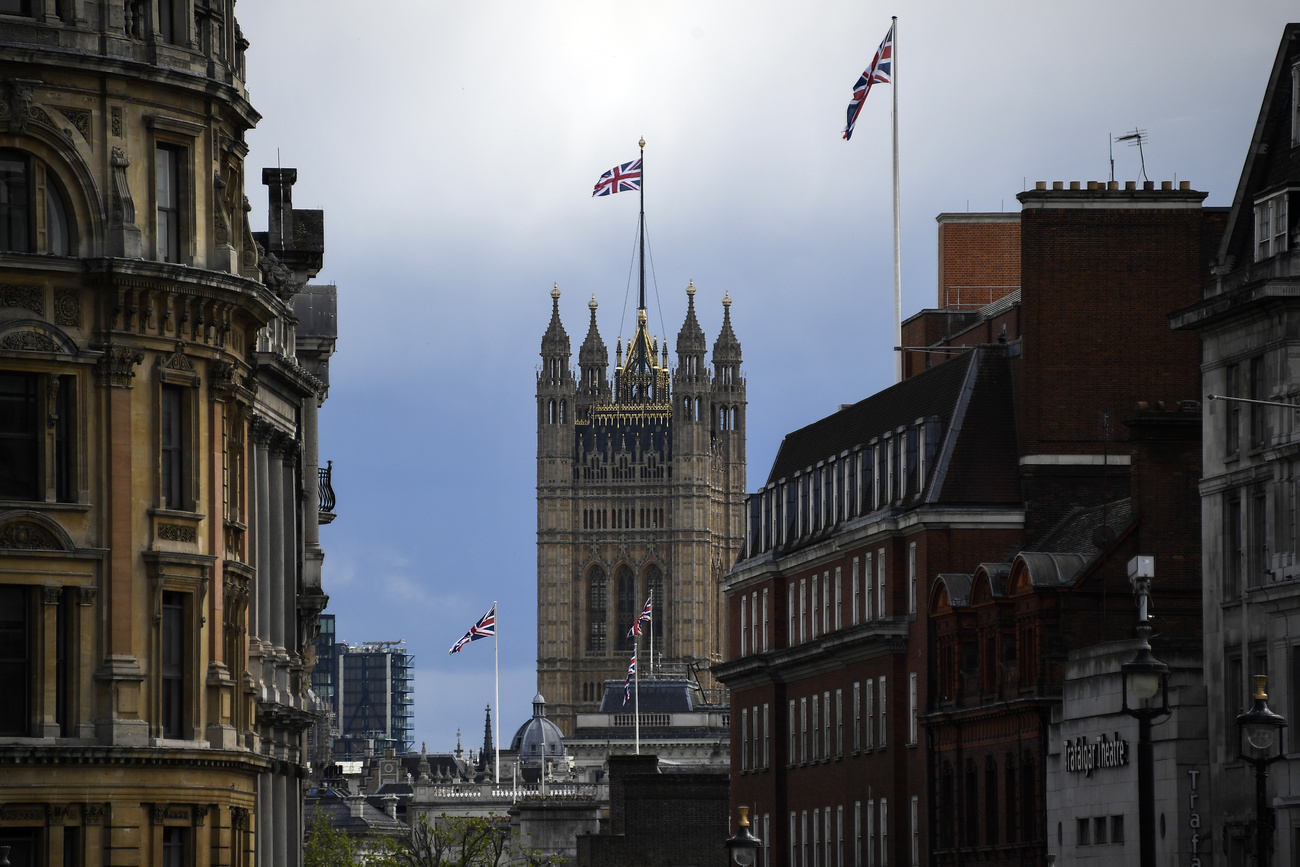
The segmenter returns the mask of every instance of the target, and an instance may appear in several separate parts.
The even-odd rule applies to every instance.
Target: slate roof
[[[639,682],[639,713],[690,713],[696,710],[694,702],[695,685],[688,680],[646,680]],[[605,681],[605,690],[599,709],[599,713],[633,713],[633,698],[624,704],[624,681]]]
[[[786,435],[780,446],[768,478],[768,483],[790,476],[829,457],[869,441],[883,433],[914,422],[919,418],[938,416],[944,420],[945,430],[951,418],[971,363],[981,353],[969,352],[894,385],[822,419]]]

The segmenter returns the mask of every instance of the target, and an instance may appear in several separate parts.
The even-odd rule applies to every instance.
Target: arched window
[[[19,149],[0,149],[0,250],[7,251],[68,255],[71,247],[71,228],[68,217],[68,209],[58,188],[53,174],[43,162]]]
[[[660,642],[663,636],[663,627],[667,610],[666,601],[664,597],[663,576],[661,568],[656,564],[651,564],[645,569],[644,580],[647,596],[653,596],[652,622],[653,626],[653,635],[656,643]]]
[[[592,567],[588,574],[587,612],[588,616],[588,628],[587,651],[602,652],[606,650],[607,617],[607,582],[604,570],[598,565]]]
[[[565,400],[561,400],[559,406],[559,423],[562,424],[566,423],[566,410],[567,408]]]
[[[556,404],[553,399],[548,402],[548,423],[554,424],[556,420]]]
[[[639,612],[637,607],[635,581],[631,568],[623,563],[616,572],[617,612],[616,622],[618,647],[621,651],[633,649],[634,640],[628,634]]]

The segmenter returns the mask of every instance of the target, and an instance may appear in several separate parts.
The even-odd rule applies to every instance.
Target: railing
[[[1019,285],[953,285],[945,288],[945,307],[949,309],[976,309],[986,306],[999,298],[1019,288]]]
[[[667,727],[671,725],[671,714],[665,713],[643,713],[639,714],[641,726],[652,727]],[[613,726],[618,727],[632,727],[636,725],[637,714],[633,713],[613,714]]]
[[[328,461],[325,468],[318,468],[319,479],[318,483],[319,501],[319,511],[324,514],[332,515],[336,504],[336,497],[332,487],[331,479],[332,475],[332,461]]]

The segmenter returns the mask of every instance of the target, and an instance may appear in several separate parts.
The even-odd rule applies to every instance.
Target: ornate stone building
[[[745,480],[745,381],[741,374],[741,348],[730,323],[730,297],[723,297],[724,320],[712,352],[712,372],[706,364],[707,341],[694,312],[695,286],[687,287],[688,310],[677,340],[677,367],[670,370],[668,346],[649,334],[644,302],[638,310],[637,329],[624,357],[622,339],[617,342],[612,382],[608,373],[608,350],[597,329],[595,297],[591,300],[589,331],[579,351],[577,375],[572,369],[569,339],[560,320],[558,288],[552,291],[553,313],[541,345],[542,366],[537,379],[538,433],[538,690],[546,697],[551,717],[567,735],[573,733],[576,713],[597,711],[606,680],[623,679],[634,646],[627,634],[652,589],[655,598],[653,667],[647,639],[643,637],[642,677],[654,671],[695,672],[704,689],[714,688],[708,666],[723,659],[727,622],[719,583],[734,561],[742,541]]]
[[[249,231],[244,135],[258,120],[243,85],[245,42],[228,0],[14,0],[0,3],[0,697],[0,841],[13,865],[293,865],[300,862],[302,733],[313,719],[306,684],[316,614],[324,607],[318,526],[316,422],[334,342],[334,287],[305,286],[323,264],[323,214],[292,208],[293,168],[266,171],[271,207],[266,235]]]

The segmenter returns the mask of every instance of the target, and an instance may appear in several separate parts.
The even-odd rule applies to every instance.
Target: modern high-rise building
[[[313,749],[313,761],[323,761],[327,753],[335,759],[358,759],[381,754],[388,748],[401,755],[413,750],[414,712],[414,656],[408,653],[404,641],[377,641],[351,645],[337,641],[336,618],[334,614],[321,614],[320,630],[315,640],[315,665],[311,674],[312,689],[328,715],[327,726],[322,732],[324,742]]]
[[[735,559],[742,540],[745,481],[745,381],[741,373],[741,348],[730,322],[731,297],[723,297],[724,319],[713,348],[710,371],[705,335],[695,315],[693,282],[687,292],[687,314],[677,338],[677,366],[670,370],[668,345],[649,333],[644,302],[638,310],[636,330],[625,350],[620,336],[611,380],[607,348],[597,329],[595,298],[589,303],[590,323],[573,371],[569,339],[560,320],[558,287],[552,291],[552,317],[541,344],[542,367],[537,376],[538,452],[538,689],[547,701],[549,715],[567,735],[573,733],[577,712],[597,712],[606,680],[623,679],[634,647],[628,632],[652,591],[654,596],[654,667],[679,673],[694,671],[703,689],[715,687],[707,667],[723,658],[727,628],[720,582]],[[650,670],[649,636],[642,636],[642,674]]]
[[[0,768],[0,842],[13,866],[212,865],[292,867],[301,862],[303,731],[312,723],[304,663],[324,596],[318,530],[317,410],[327,393],[327,366],[336,336],[333,287],[307,287],[323,264],[323,214],[291,207],[295,169],[268,169],[269,233],[254,233],[249,223],[245,134],[259,121],[244,85],[246,41],[227,0],[107,0],[95,3],[26,0],[1,3],[0,50]]]

